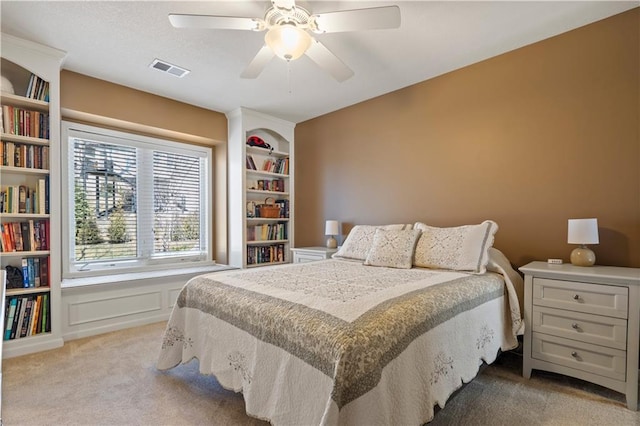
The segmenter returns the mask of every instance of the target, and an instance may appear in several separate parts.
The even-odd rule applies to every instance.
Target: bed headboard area
[[[353,225],[422,222],[430,226],[444,227],[495,221],[498,226],[494,246],[502,251],[516,267],[535,259],[560,258],[567,262],[574,245],[567,244],[567,222],[573,218],[598,218],[600,243],[593,246],[597,264],[640,267],[640,46],[640,7],[629,11],[346,108],[296,125],[295,135],[295,246],[324,245],[324,220],[339,220],[343,226],[340,242]]]

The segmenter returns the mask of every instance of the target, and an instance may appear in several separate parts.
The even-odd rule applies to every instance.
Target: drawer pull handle
[[[577,352],[573,351],[572,350],[571,355],[572,357],[577,359],[578,357],[578,356]]]
[[[580,328],[578,324],[576,323],[572,323],[571,326],[573,329],[578,330]]]
[[[577,294],[576,293],[573,297],[573,299],[577,301],[580,300],[580,296]]]

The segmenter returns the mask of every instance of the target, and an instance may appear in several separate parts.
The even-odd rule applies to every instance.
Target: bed
[[[433,419],[435,405],[442,407],[454,391],[474,378],[483,362],[492,363],[500,352],[515,348],[523,327],[520,312],[522,281],[501,252],[491,247],[497,226],[482,243],[478,270],[417,266],[418,253],[438,249],[441,254],[449,242],[457,248],[458,257],[445,256],[446,262],[468,260],[469,245],[465,238],[442,242],[417,224],[409,229],[377,227],[354,229],[334,259],[308,263],[290,264],[202,275],[189,281],[180,292],[163,337],[157,368],[163,371],[198,358],[200,373],[214,375],[223,387],[243,393],[247,415],[267,420],[276,425],[355,425],[422,424]],[[421,266],[427,258],[418,261]]]

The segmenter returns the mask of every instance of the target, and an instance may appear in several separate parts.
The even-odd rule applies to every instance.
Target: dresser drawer
[[[303,263],[317,261],[326,259],[325,255],[315,253],[311,253],[305,252],[307,253],[295,253],[294,256],[294,263]]]
[[[626,351],[614,349],[590,344],[554,336],[534,332],[532,338],[531,354],[533,358],[607,377],[622,381],[626,381]]]
[[[537,305],[607,316],[619,318],[628,318],[628,288],[619,286],[586,283],[539,278],[533,278],[533,304]]]
[[[622,350],[626,350],[627,336],[627,321],[623,319],[583,313],[539,306],[534,306],[532,312],[532,321],[533,331],[604,346]]]

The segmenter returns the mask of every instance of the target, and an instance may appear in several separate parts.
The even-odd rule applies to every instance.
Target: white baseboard
[[[132,320],[123,320],[115,323],[90,327],[86,327],[76,331],[67,333],[63,335],[63,341],[69,341],[78,339],[125,329],[169,320],[169,314],[164,314],[162,315],[154,316],[143,318],[139,318]]]
[[[17,340],[13,340],[5,341],[2,348],[2,357],[7,359],[28,354],[62,347],[64,342],[62,338],[49,336],[41,336],[32,339],[28,337]]]

